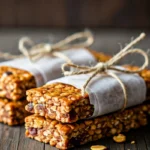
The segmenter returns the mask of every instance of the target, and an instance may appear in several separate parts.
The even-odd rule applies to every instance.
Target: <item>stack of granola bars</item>
[[[33,75],[30,73],[26,71],[20,69],[12,68],[14,67],[1,66],[0,69],[0,121],[9,125],[15,125],[19,124],[24,123],[24,119],[28,114],[25,110],[25,108],[24,108],[27,103],[25,95],[26,91],[26,90],[37,87],[36,86],[36,83]]]
[[[120,133],[129,131],[131,129],[135,129],[146,125],[148,121],[148,114],[150,114],[150,103],[146,102],[142,104],[126,109],[122,111],[112,113],[89,119],[92,115],[94,111],[94,106],[90,102],[88,93],[82,97],[81,90],[71,85],[55,82],[57,83],[51,83],[39,88],[32,89],[27,91],[27,99],[28,103],[26,106],[26,110],[34,114],[25,118],[26,136],[34,139],[39,141],[47,143],[60,149],[66,149],[92,141],[100,139],[104,137],[112,136]],[[147,88],[147,99],[148,97],[148,91],[150,87],[150,70],[143,70],[139,75],[143,78],[146,84]],[[137,67],[126,66],[128,69],[133,70],[137,69]]]

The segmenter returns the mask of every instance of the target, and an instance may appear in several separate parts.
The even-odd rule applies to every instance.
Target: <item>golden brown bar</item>
[[[27,103],[27,101],[26,100],[18,101],[14,102],[16,101],[11,101],[7,99],[4,99],[0,98],[0,122],[2,122],[9,125],[18,125],[24,123],[24,118],[28,115],[30,114],[24,109],[26,108],[24,108]]]
[[[55,84],[46,85],[42,87],[33,89],[27,91],[27,101],[31,102],[26,106],[26,110],[32,113],[35,113],[39,115],[44,116],[47,118],[55,119],[62,122],[66,122],[70,123],[75,122],[80,119],[84,119],[90,117],[93,113],[94,109],[92,104],[91,106],[87,93],[84,97],[81,95],[81,90],[74,87],[73,86],[59,83],[53,83]]]
[[[43,117],[32,115],[25,118],[25,122],[26,134],[27,137],[32,138],[41,142],[50,143],[50,145],[54,146],[60,149],[67,149],[75,146],[84,144],[88,142],[93,141],[106,137],[112,136],[120,133],[129,131],[129,130],[138,128],[147,124],[148,120],[148,115],[150,115],[150,104],[143,104],[123,111],[103,116],[93,119],[87,120],[83,120],[76,123],[68,124],[64,124],[52,119],[46,119]]]
[[[5,98],[9,99],[14,100],[14,101],[19,100],[24,97],[25,97],[26,90],[33,88],[37,87],[36,86],[35,80],[33,75],[27,71],[22,70],[11,67],[4,66],[0,66],[0,96],[1,98]]]

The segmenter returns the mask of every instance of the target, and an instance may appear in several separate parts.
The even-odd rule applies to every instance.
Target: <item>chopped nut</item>
[[[88,131],[89,135],[94,135],[94,131],[92,130],[90,130]]]
[[[127,141],[126,140],[126,136],[122,134],[117,135],[119,136],[114,136],[113,139],[115,142],[120,143]]]
[[[93,145],[95,146],[91,146],[91,150],[106,150],[108,148],[102,145]]]
[[[131,141],[131,144],[135,144],[135,141]]]
[[[111,134],[113,134],[113,135],[117,133],[117,129],[113,128],[111,130]]]
[[[93,121],[92,120],[88,120],[84,122],[86,123],[84,124],[89,125],[93,123]]]
[[[95,130],[96,129],[96,125],[92,125],[91,128],[91,130]]]
[[[99,129],[95,130],[96,135],[97,134],[100,134],[102,131]]]

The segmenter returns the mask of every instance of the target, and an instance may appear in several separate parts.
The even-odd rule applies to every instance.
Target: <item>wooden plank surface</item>
[[[29,28],[19,29],[4,29],[0,28],[0,50],[2,51],[14,53],[16,54],[20,52],[17,50],[18,40],[23,36],[30,36],[36,43],[41,41],[54,43],[64,38],[68,35],[79,30],[49,29],[33,29]],[[25,130],[23,125],[21,126],[10,127],[1,123],[0,126],[0,150],[56,150],[56,148],[52,147],[48,144],[44,144],[31,139],[25,138],[24,134]],[[113,142],[112,138],[107,138],[92,142],[82,146],[71,149],[74,150],[90,150],[91,145],[96,145],[98,144],[107,146],[111,150],[150,150],[150,125],[130,132],[125,134],[127,137],[127,141],[122,144],[118,144]],[[95,36],[95,43],[91,48],[98,51],[102,51],[109,54],[114,54],[120,50],[118,43],[122,43],[122,45],[129,42],[132,36],[136,37],[141,31],[139,30],[124,30],[118,29],[114,30],[110,29],[93,29],[93,33]],[[137,46],[146,50],[146,52],[149,48],[150,38],[150,32],[146,30],[147,34],[147,38],[143,41],[137,45]],[[129,64],[129,62],[138,64],[139,66],[142,62],[142,57],[134,57],[135,59],[129,57],[126,61],[121,61]],[[131,144],[131,141],[135,141],[135,144]]]

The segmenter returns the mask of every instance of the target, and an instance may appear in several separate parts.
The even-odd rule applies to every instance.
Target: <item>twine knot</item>
[[[52,46],[50,44],[46,44],[45,43],[44,48],[46,52],[51,52],[52,50]]]
[[[90,81],[99,73],[104,73],[102,74],[108,75],[116,79],[119,83],[122,88],[124,96],[125,101],[124,104],[123,108],[124,110],[127,104],[127,95],[126,88],[122,81],[120,79],[115,73],[111,71],[106,71],[109,70],[113,70],[124,73],[129,73],[133,74],[134,73],[138,73],[140,72],[148,66],[149,61],[147,53],[145,52],[141,49],[130,49],[130,48],[145,37],[145,33],[141,33],[139,37],[138,37],[130,43],[118,53],[116,55],[106,62],[105,63],[101,62],[97,63],[96,65],[91,67],[87,66],[79,66],[72,63],[66,63],[62,65],[62,70],[65,76],[66,75],[72,75],[87,74],[91,73],[91,75],[84,85],[81,90],[82,95],[84,96],[85,92],[85,90]],[[133,71],[116,67],[115,64],[124,57],[131,53],[138,53],[144,57],[145,61],[141,67],[139,67],[139,69]],[[75,71],[68,71],[65,69],[69,67],[71,67],[75,68]]]
[[[107,63],[99,62],[99,64],[98,62],[94,68],[98,70],[100,71],[98,72],[103,72],[107,70],[108,66]]]
[[[23,54],[24,56],[28,57],[31,61],[35,61],[41,58],[45,55],[50,54],[57,57],[64,58],[67,62],[71,62],[71,60],[66,56],[61,53],[58,52],[61,50],[77,47],[75,48],[83,47],[87,47],[91,45],[93,43],[94,39],[92,33],[90,31],[86,30],[86,31],[73,34],[74,35],[69,36],[63,40],[58,42],[59,43],[52,44],[46,43],[42,43],[35,45],[34,45],[32,40],[27,37],[24,37],[20,39],[19,44],[19,49]],[[31,46],[31,48],[28,48],[24,45],[27,44]],[[82,40],[82,42],[80,42],[77,40]],[[74,42],[78,41],[77,43]],[[74,43],[76,44],[71,44]]]

